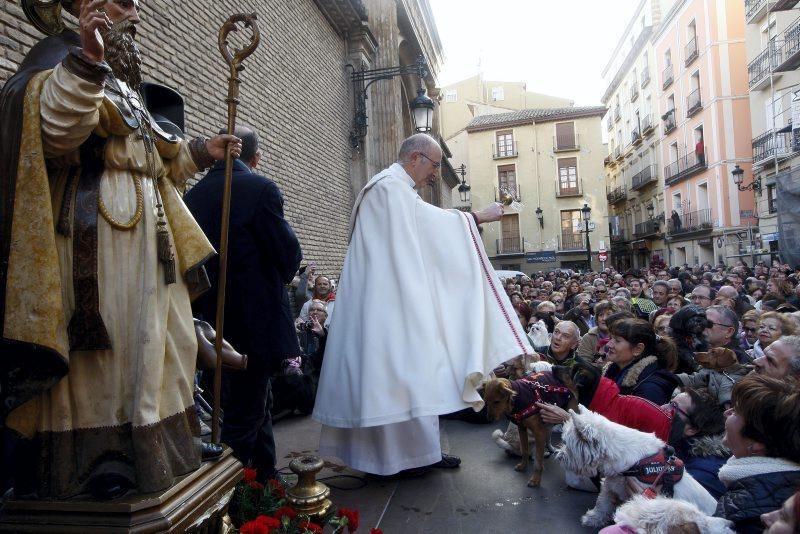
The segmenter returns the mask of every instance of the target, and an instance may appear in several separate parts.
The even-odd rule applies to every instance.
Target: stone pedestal
[[[74,533],[78,534],[182,532],[216,534],[225,532],[224,518],[235,485],[242,478],[242,464],[233,457],[231,449],[227,448],[219,460],[211,462],[204,462],[198,470],[182,478],[170,488],[159,493],[132,496],[109,501],[9,501],[0,515],[0,532],[41,533]]]

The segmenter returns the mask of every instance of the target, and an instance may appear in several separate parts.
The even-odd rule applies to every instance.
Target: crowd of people
[[[800,532],[800,388],[800,270],[781,264],[748,266],[740,262],[731,267],[706,265],[691,267],[576,273],[558,270],[505,279],[503,283],[517,315],[541,359],[562,366],[590,365],[616,384],[620,394],[640,397],[658,406],[671,420],[666,439],[691,475],[719,502],[715,515],[731,521],[737,532]],[[551,423],[564,423],[570,415],[559,407],[545,407],[542,418]],[[617,524],[608,532],[635,532],[635,525]],[[548,343],[542,347],[542,332],[546,327]]]

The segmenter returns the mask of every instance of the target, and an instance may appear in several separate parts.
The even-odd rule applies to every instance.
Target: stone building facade
[[[420,54],[426,55],[432,73],[425,82],[433,90],[442,52],[435,25],[427,0],[203,0],[193,1],[151,0],[142,3],[141,22],[137,39],[144,56],[144,78],[176,89],[186,100],[186,137],[213,134],[226,125],[227,66],[218,51],[217,39],[219,28],[232,13],[257,13],[262,40],[259,49],[246,60],[241,79],[238,121],[253,126],[260,134],[264,155],[259,171],[275,179],[284,194],[286,216],[300,237],[306,260],[315,260],[321,273],[338,276],[347,246],[349,216],[356,193],[369,177],[392,161],[401,139],[411,133],[406,103],[416,96],[405,89],[416,81],[395,79],[372,87],[368,104],[370,122],[364,150],[353,150],[350,141],[354,101],[349,66],[364,64],[371,68],[410,63]],[[8,0],[0,5],[0,82],[4,84],[41,34],[25,19],[19,0]],[[428,200],[440,205],[434,190],[427,192]],[[450,199],[450,189],[439,187],[441,198]]]

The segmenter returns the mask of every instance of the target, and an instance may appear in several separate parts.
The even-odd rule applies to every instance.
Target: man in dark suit
[[[222,405],[224,414],[221,440],[232,447],[235,456],[245,464],[258,469],[258,478],[263,481],[274,476],[276,459],[270,412],[271,394],[270,377],[284,359],[297,357],[300,353],[286,287],[298,269],[302,256],[299,242],[292,228],[284,218],[282,193],[273,181],[254,172],[261,158],[256,131],[244,126],[236,128],[236,134],[243,140],[240,159],[234,160],[231,200],[224,336],[238,351],[249,355],[247,371],[223,371]],[[214,246],[219,251],[225,162],[220,161],[184,196],[184,201]],[[219,262],[213,261],[207,266],[212,288],[193,304],[194,315],[215,325]]]

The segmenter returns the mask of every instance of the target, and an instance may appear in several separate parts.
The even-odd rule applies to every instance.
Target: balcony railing
[[[764,50],[759,53],[748,65],[748,72],[749,86],[750,90],[758,90],[766,86],[769,79],[769,74],[773,72],[783,61],[783,47],[774,41],[770,41]]]
[[[492,147],[493,159],[500,159],[514,157],[518,156],[517,145],[517,141],[512,141],[510,145],[506,144],[497,148],[493,143]]]
[[[505,237],[496,240],[497,254],[520,254],[524,252],[524,241],[519,237]]]
[[[665,89],[670,86],[673,82],[673,70],[672,65],[668,65],[663,71],[662,78],[662,89]]]
[[[618,160],[623,158],[623,153],[622,155],[621,147],[617,146],[617,148],[616,146],[613,153],[614,157],[614,158]]]
[[[646,136],[650,134],[654,130],[654,126],[651,114],[647,114],[641,118],[641,122],[642,134]]]
[[[522,202],[521,194],[521,190],[519,184],[513,184],[509,185],[504,185],[499,188],[495,186],[495,202],[502,202],[500,195],[501,190],[509,193],[512,197],[513,201],[518,202]]]
[[[677,217],[671,217],[667,219],[668,227],[668,234],[672,236],[687,233],[701,231],[709,231],[713,229],[712,210],[709,208],[699,210],[682,214]]]
[[[613,204],[627,199],[627,191],[625,185],[619,186],[613,189],[607,187],[607,200],[609,204]]]
[[[641,132],[638,126],[632,130],[631,135],[631,144],[635,146],[641,143],[642,141],[642,137]]]
[[[701,92],[699,87],[691,92],[687,98],[687,117],[690,117],[700,110],[702,108],[701,97]]]
[[[704,152],[700,154],[693,152],[678,159],[664,168],[664,173],[665,185],[670,185],[689,177],[707,168]]]
[[[642,238],[650,236],[654,236],[658,234],[660,230],[660,221],[653,219],[635,225],[634,232],[634,238]]]
[[[776,12],[779,11],[783,11],[793,9],[796,4],[797,6],[799,0],[776,0],[771,2],[770,11]]]
[[[793,71],[800,66],[800,19],[790,25],[781,35],[782,39],[781,48],[782,62],[774,70],[781,72]]]
[[[664,122],[664,133],[665,135],[673,131],[676,127],[675,113],[675,109],[670,109],[665,115],[663,120]]]
[[[616,105],[614,109],[614,120],[615,122],[621,119],[621,110],[619,105]]]
[[[579,134],[567,134],[557,135],[553,137],[553,152],[560,152],[575,151],[580,149]]]
[[[563,251],[586,250],[584,234],[578,233],[572,233],[562,232],[559,238],[559,251]]]
[[[753,164],[768,164],[771,158],[787,156],[793,152],[792,147],[792,132],[775,132],[771,130],[758,136],[752,140],[753,160]]]
[[[685,66],[687,67],[699,56],[698,49],[697,39],[695,35],[687,44],[685,47]]]
[[[632,177],[632,185],[631,190],[637,190],[643,188],[648,185],[657,182],[657,174],[655,165],[648,165]]]
[[[767,11],[769,2],[766,0],[745,0],[745,12],[747,24],[756,21],[753,19],[759,19]]]
[[[610,239],[612,243],[621,243],[625,241],[626,239],[625,234],[625,230],[624,228],[620,228],[616,234],[612,233],[611,232]]]
[[[644,88],[648,84],[650,80],[650,76],[649,69],[645,69],[642,71],[641,80],[641,87]]]
[[[630,94],[630,102],[633,102],[638,98],[639,94],[639,87],[635,83],[631,85]]]
[[[559,184],[557,184],[556,189],[556,198],[572,197],[581,196],[582,192],[580,181],[578,187],[563,187]]]

